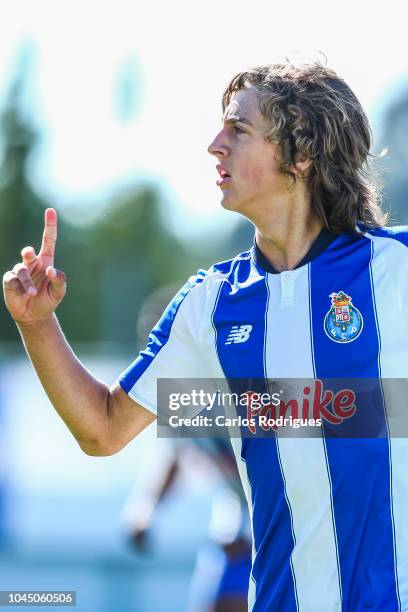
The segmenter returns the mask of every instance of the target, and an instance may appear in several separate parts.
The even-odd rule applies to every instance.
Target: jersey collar
[[[293,269],[297,269],[307,264],[324,252],[327,248],[338,236],[338,234],[331,233],[323,228],[311,246],[307,254],[303,258]],[[253,256],[256,265],[268,272],[274,274],[279,274],[280,272],[274,268],[261,251],[258,246],[254,237]]]

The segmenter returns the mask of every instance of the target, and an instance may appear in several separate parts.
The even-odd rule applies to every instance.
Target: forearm
[[[109,432],[108,404],[109,398],[109,389],[105,384],[93,377],[77,358],[66,340],[54,314],[47,319],[30,324],[22,324],[18,325],[25,347],[40,380],[51,402],[76,439],[83,450],[87,453],[95,455],[102,454],[109,454],[106,450],[109,446],[108,436]]]
[[[57,235],[57,215],[55,209],[50,208],[45,211],[44,230],[40,253],[36,254],[33,247],[27,246],[21,252],[22,262],[17,264],[3,275],[3,288],[6,307],[19,328],[25,347],[43,386],[56,410],[73,434],[83,451],[92,455],[110,455],[120,450],[156,418],[153,413],[133,401],[117,383],[110,390],[105,384],[93,377],[75,356],[64,336],[55,316],[54,312],[64,298],[66,290],[66,280],[64,272],[54,267],[54,258]]]

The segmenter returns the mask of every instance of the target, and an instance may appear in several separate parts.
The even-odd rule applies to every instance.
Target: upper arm
[[[210,378],[198,341],[198,333],[201,308],[205,292],[200,292],[202,276],[186,284],[169,304],[160,319],[150,333],[146,347],[120,376],[118,381],[123,391],[138,404],[143,406],[154,414],[158,413],[158,380],[163,379],[183,380],[187,379]]]
[[[169,303],[163,314],[149,335],[147,346],[120,376],[116,384],[110,391],[109,419],[111,424],[110,436],[119,450],[156,418],[158,407],[158,396],[157,392],[158,380],[162,378],[179,379],[192,379],[205,377],[202,356],[197,345],[196,333],[198,328],[197,305],[201,303],[203,297],[194,290],[201,283],[206,273],[202,272],[191,278]]]
[[[108,454],[113,454],[119,451],[156,419],[156,415],[136,402],[116,383],[110,390],[108,400],[108,412],[109,434],[110,446]]]

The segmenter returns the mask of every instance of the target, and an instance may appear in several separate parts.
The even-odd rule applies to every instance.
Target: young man
[[[156,418],[158,378],[296,379],[369,379],[371,385],[358,404],[360,422],[366,430],[356,438],[346,427],[339,437],[330,436],[327,424],[344,424],[356,408],[339,394],[328,409],[327,394],[316,403],[326,420],[314,439],[277,435],[231,439],[250,508],[254,540],[253,562],[249,595],[251,609],[264,612],[301,610],[313,612],[408,609],[408,446],[404,438],[396,439],[405,405],[386,379],[408,377],[407,299],[408,295],[408,233],[381,229],[384,221],[375,193],[364,172],[371,142],[368,121],[357,99],[345,82],[329,69],[317,63],[301,66],[271,65],[240,73],[230,82],[223,97],[224,123],[208,150],[216,159],[223,206],[242,214],[255,224],[255,244],[250,250],[193,277],[171,302],[150,337],[147,346],[111,390],[97,380],[79,363],[66,342],[53,312],[65,294],[65,276],[54,268],[56,213],[51,209],[46,212],[44,238],[38,256],[30,246],[22,250],[22,262],[4,276],[5,298],[9,311],[17,323],[31,359],[49,397],[86,453],[108,455],[118,451]]]

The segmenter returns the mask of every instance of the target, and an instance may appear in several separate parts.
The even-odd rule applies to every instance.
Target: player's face
[[[276,195],[287,192],[288,177],[279,171],[279,147],[266,140],[265,135],[268,125],[259,110],[257,92],[252,86],[239,91],[234,95],[225,111],[222,129],[216,136],[208,149],[209,153],[215,156],[219,162],[217,168],[219,175],[217,183],[222,192],[222,204],[225,208],[238,211],[250,217],[257,205],[269,201]]]

